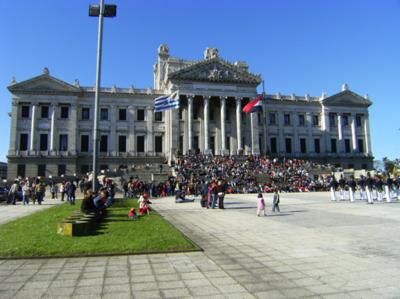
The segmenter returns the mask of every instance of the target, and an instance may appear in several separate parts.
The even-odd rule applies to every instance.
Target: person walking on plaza
[[[390,176],[390,173],[387,173],[387,177],[385,182],[385,186],[386,200],[388,203],[392,202],[392,198],[391,194],[393,183],[393,181]]]
[[[336,197],[335,190],[337,186],[337,183],[334,175],[332,175],[330,180],[329,182],[329,186],[330,190],[331,198],[332,201],[336,201]]]
[[[369,204],[373,204],[373,200],[372,193],[374,182],[372,178],[371,177],[370,173],[368,171],[367,176],[367,177],[365,181],[367,197],[367,203]]]
[[[360,177],[357,181],[358,188],[360,196],[360,200],[365,200],[365,177],[362,175],[360,175]]]
[[[41,205],[44,199],[46,186],[45,185],[43,182],[39,181],[37,181],[37,183],[35,187],[36,198],[37,200],[39,205]]]
[[[54,181],[52,181],[50,186],[50,190],[52,197],[52,199],[57,199],[57,194],[58,190],[57,185]]]
[[[68,201],[69,201],[71,205],[75,205],[75,197],[76,187],[73,181],[71,180],[69,183],[67,188],[66,189]]]
[[[22,191],[23,205],[28,205],[29,203],[29,199],[31,195],[31,190],[28,179],[24,184],[22,188]]]
[[[18,195],[19,187],[19,183],[16,179],[13,184],[11,186],[8,194],[9,196],[8,202],[6,203],[12,203],[10,204],[16,205],[17,193]]]
[[[375,179],[375,185],[377,196],[377,200],[380,202],[384,201],[383,200],[383,182],[381,177],[380,176],[376,176]]]
[[[350,178],[347,183],[349,187],[349,192],[350,202],[354,202],[355,200],[355,195],[356,183],[353,175],[351,175]]]
[[[278,193],[278,189],[275,189],[274,192],[273,199],[273,203],[272,212],[275,212],[276,209],[279,213],[280,211],[279,205],[280,201],[280,197]]]
[[[261,211],[263,216],[266,216],[265,211],[265,203],[262,193],[259,193],[257,199],[257,216],[260,216],[261,213]]]
[[[343,201],[345,200],[345,195],[346,191],[345,190],[346,182],[343,176],[343,174],[341,174],[340,178],[338,184],[339,182],[340,194],[340,200]]]
[[[63,180],[60,184],[60,190],[59,190],[61,194],[61,201],[64,201],[65,193],[65,183]]]

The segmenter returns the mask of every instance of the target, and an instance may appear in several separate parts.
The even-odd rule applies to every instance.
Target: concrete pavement
[[[297,298],[301,297],[316,298],[400,298],[398,283],[400,272],[399,203],[367,205],[360,202],[330,202],[328,193],[281,194],[281,213],[272,214],[268,208],[266,217],[256,217],[256,195],[234,195],[226,197],[226,210],[201,210],[199,202],[175,204],[171,198],[154,200],[153,205],[162,215],[203,248],[204,252],[172,254],[58,259],[19,260],[0,260],[0,298],[152,298]],[[267,208],[271,207],[271,198],[266,196]]]

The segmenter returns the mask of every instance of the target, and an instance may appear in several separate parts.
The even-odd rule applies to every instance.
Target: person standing
[[[262,211],[263,216],[266,216],[265,211],[265,203],[262,193],[259,193],[257,199],[257,216],[261,216],[260,215]]]
[[[60,185],[61,201],[64,201],[65,193],[65,183],[63,180]]]
[[[380,176],[376,176],[375,182],[375,186],[377,194],[377,200],[380,202],[384,201],[383,200],[383,182],[381,177]]]
[[[386,200],[388,203],[392,202],[391,192],[393,183],[393,181],[390,176],[390,173],[387,173],[387,177],[385,182],[385,186]]]
[[[67,190],[68,201],[69,201],[71,205],[75,205],[75,197],[76,187],[73,181],[71,179],[69,186]]]
[[[43,182],[39,181],[36,185],[35,190],[37,200],[39,205],[41,205],[44,199],[46,186],[45,185]]]
[[[357,182],[359,192],[360,196],[360,200],[365,200],[365,177],[362,175],[360,175],[360,177]]]
[[[354,202],[355,200],[355,195],[356,183],[353,175],[351,175],[350,178],[347,183],[349,187],[349,192],[350,202]]]
[[[272,212],[275,212],[276,209],[279,213],[280,211],[279,205],[280,201],[280,197],[278,193],[278,189],[275,189],[274,192],[273,199],[273,203]]]
[[[341,174],[340,178],[338,184],[339,182],[340,194],[340,200],[343,201],[345,200],[345,195],[346,191],[345,190],[346,182],[343,176],[343,174]]]
[[[7,203],[13,203],[11,204],[16,205],[16,201],[19,188],[19,183],[16,179],[12,185],[11,186],[8,195],[9,195],[9,199]]]
[[[329,186],[330,190],[331,198],[332,201],[336,201],[336,197],[335,190],[337,186],[337,183],[334,175],[332,175],[329,182]]]
[[[368,171],[367,176],[367,177],[365,181],[367,197],[367,203],[369,204],[373,204],[373,200],[372,193],[374,182],[372,178],[371,177],[370,173]]]
[[[22,191],[23,205],[28,205],[29,203],[29,199],[31,195],[31,189],[29,185],[29,181],[27,180],[24,185],[23,184]]]

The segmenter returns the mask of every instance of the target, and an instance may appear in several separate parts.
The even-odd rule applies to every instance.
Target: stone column
[[[368,112],[367,112],[364,117],[364,127],[365,145],[365,153],[367,156],[371,156],[372,154],[371,145],[370,132],[369,121]]]
[[[9,155],[14,155],[16,154],[16,150],[19,149],[17,143],[17,127],[19,110],[19,106],[17,102],[13,101],[12,104],[11,118],[10,135],[9,151]]]
[[[188,98],[188,116],[187,120],[188,124],[188,136],[187,134],[188,143],[187,141],[188,147],[188,151],[192,150],[193,148],[193,134],[192,136],[193,129],[193,125],[192,121],[193,117],[193,97],[192,95],[188,95],[187,100]]]
[[[278,149],[278,153],[283,154],[287,153],[286,152],[286,145],[284,135],[284,113],[283,111],[279,111],[277,115],[278,115],[278,143],[277,141]]]
[[[136,140],[134,139],[136,138],[135,133],[135,107],[133,106],[129,106],[128,109],[128,114],[129,112],[128,119],[129,123],[128,134],[129,135],[128,140],[128,151],[131,155],[135,155],[136,154],[135,145]]]
[[[250,113],[251,133],[251,151],[252,155],[258,155],[260,154],[259,145],[259,129],[258,124],[257,113]]]
[[[210,154],[211,152],[210,148],[209,147],[209,98],[211,97],[207,96],[204,96],[204,109],[203,113],[204,125],[204,153],[206,154]]]
[[[292,143],[292,154],[296,154],[300,153],[300,145],[298,129],[298,117],[299,116],[294,113],[290,113],[291,121],[291,125],[293,125],[293,139],[294,139]],[[295,117],[296,115],[297,117]]]
[[[220,98],[221,106],[220,116],[221,120],[221,155],[225,155],[229,154],[229,153],[226,148],[226,134],[225,129],[226,111],[226,97],[222,97]]]
[[[31,119],[31,123],[30,138],[30,145],[29,149],[30,151],[34,151],[36,148],[35,144],[36,134],[36,115],[37,105],[35,104],[32,105]]]
[[[236,116],[237,140],[237,153],[243,149],[242,141],[241,124],[241,100],[240,98],[236,98]]]
[[[56,150],[55,146],[56,126],[55,122],[56,120],[56,114],[57,106],[54,104],[52,104],[51,107],[51,118],[50,137],[50,151],[54,151]]]
[[[342,124],[342,115],[343,114],[339,113],[337,115],[337,119],[338,137],[338,153],[344,152],[343,151],[343,141]]]
[[[153,131],[153,118],[154,110],[153,106],[148,106],[146,112],[147,110],[147,120],[146,118],[147,134],[146,139],[147,147],[145,150],[149,155],[153,155],[154,153],[153,138],[154,140]]]
[[[314,148],[312,130],[313,132],[312,117],[312,113],[310,112],[306,112],[306,118],[307,134],[308,142],[306,143],[307,145],[307,153],[311,153],[311,150]]]
[[[353,113],[351,116],[351,126],[352,144],[352,150],[353,152],[357,152],[357,143],[356,126],[356,115]]]
[[[322,110],[321,117],[323,136],[323,143],[324,149],[320,151],[322,152],[329,153],[330,149],[329,144],[330,146],[330,136],[329,117],[329,111],[325,108],[327,107],[322,106]]]
[[[118,150],[117,145],[117,139],[118,141],[116,129],[117,115],[117,108],[115,105],[111,105],[109,106],[110,114],[109,120],[110,122],[110,132],[109,137],[110,135],[110,142],[109,140],[110,147],[108,150],[109,153],[114,156],[117,155]]]
[[[68,150],[72,152],[75,155],[77,152],[77,138],[79,137],[78,130],[78,116],[77,105],[73,104],[69,107],[71,111],[69,121],[69,126],[68,143]]]

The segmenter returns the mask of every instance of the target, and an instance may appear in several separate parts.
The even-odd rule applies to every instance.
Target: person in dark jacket
[[[340,178],[338,184],[339,182],[340,194],[340,200],[345,200],[345,193],[346,193],[345,189],[346,185],[346,181],[343,176],[343,174],[341,174]]]
[[[386,196],[386,200],[388,203],[392,202],[392,198],[391,193],[392,191],[393,181],[390,176],[390,173],[387,173],[387,176],[385,182],[385,187],[384,185]]]
[[[384,201],[383,200],[383,181],[381,177],[380,176],[376,176],[375,179],[375,187],[377,195],[377,200],[380,202]]]
[[[330,190],[331,198],[332,201],[336,201],[336,196],[335,191],[337,187],[337,182],[334,175],[332,175],[329,181],[329,186]]]
[[[347,183],[349,187],[349,192],[350,202],[354,202],[355,201],[355,197],[356,183],[353,175],[351,175]]]
[[[367,203],[369,204],[373,204],[373,199],[372,194],[374,183],[373,178],[372,180],[371,175],[368,171],[367,176],[367,177],[365,181],[367,196]]]

